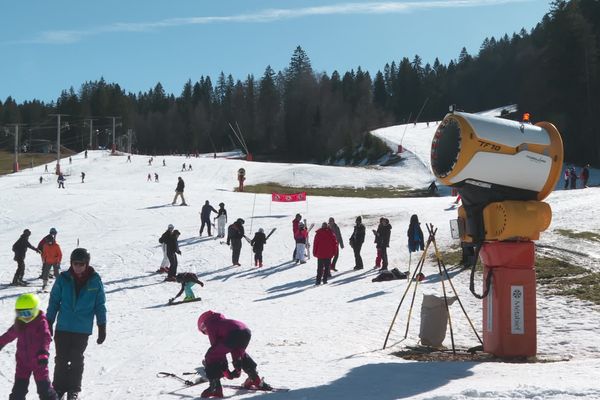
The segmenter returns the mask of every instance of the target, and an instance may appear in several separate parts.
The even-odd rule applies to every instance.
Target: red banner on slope
[[[290,194],[272,193],[272,201],[275,202],[293,202],[306,201],[306,192],[302,192],[298,193]]]

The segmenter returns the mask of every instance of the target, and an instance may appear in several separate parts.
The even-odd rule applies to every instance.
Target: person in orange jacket
[[[42,277],[43,283],[42,290],[46,289],[50,268],[52,267],[54,272],[54,276],[58,277],[60,270],[60,266],[62,259],[62,252],[60,247],[56,241],[54,236],[50,236],[43,245],[42,250],[42,259],[43,263],[42,270]]]

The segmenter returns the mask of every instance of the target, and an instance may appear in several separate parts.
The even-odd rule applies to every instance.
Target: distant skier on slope
[[[204,205],[201,210],[201,228],[200,226],[199,236],[201,236],[205,226],[207,227],[207,230],[208,236],[212,236],[211,231],[211,225],[210,216],[212,212],[218,213],[218,211],[213,208],[210,204],[208,200],[206,200]]]
[[[217,237],[220,238],[224,238],[225,236],[225,226],[227,222],[227,212],[225,208],[225,204],[222,202],[220,203],[219,204],[219,209],[217,213],[217,217],[215,218],[217,222],[218,233]]]
[[[203,287],[204,285],[198,278],[196,274],[189,272],[184,272],[176,275],[176,282],[181,283],[181,288],[177,295],[170,299],[169,298],[169,303],[174,302],[185,290],[185,296],[183,302],[193,300],[196,298],[192,288],[196,283]]]
[[[362,246],[364,242],[365,236],[365,227],[362,223],[362,216],[356,217],[354,229],[352,234],[349,240],[350,245],[354,251],[355,263],[354,270],[358,270],[363,269],[363,262],[362,258],[360,254]]]
[[[263,260],[262,253],[267,240],[263,228],[259,228],[258,232],[256,232],[253,238],[250,243],[253,247],[255,267],[263,267]]]
[[[322,227],[316,231],[313,246],[313,254],[317,259],[317,266],[316,285],[320,285],[322,281],[326,285],[329,275],[330,277],[329,270],[332,257],[336,254],[338,244],[334,232],[329,227],[327,223],[323,222]]]
[[[175,227],[171,224],[169,224],[167,230],[163,233],[159,239],[159,244],[160,242],[163,252],[163,259],[159,268],[157,272],[164,273],[170,272],[169,271],[170,262],[167,253],[167,243],[168,239],[171,235]]]
[[[185,184],[182,178],[178,176],[178,182],[175,190],[176,194],[172,202],[172,205],[175,205],[178,197],[181,197],[182,203],[181,202],[182,207],[187,205],[183,194],[184,192]]]
[[[41,254],[41,251],[33,246],[29,241],[29,238],[32,232],[28,229],[25,229],[19,239],[13,244],[12,249],[14,253],[14,259],[17,263],[17,269],[13,278],[12,285],[19,286],[25,286],[29,284],[23,280],[25,271],[25,265],[24,261],[26,253],[28,248],[33,250],[40,254]]]
[[[166,244],[167,257],[168,257],[170,265],[167,278],[165,278],[165,281],[176,281],[177,267],[178,265],[177,254],[181,255],[181,251],[179,250],[178,239],[181,233],[177,230],[174,230],[171,235],[167,237]]]
[[[250,389],[254,388],[264,390],[273,389],[258,375],[256,362],[246,353],[246,349],[251,339],[251,331],[243,322],[226,318],[223,314],[211,311],[206,311],[199,316],[197,324],[200,332],[208,336],[211,346],[207,351],[203,362],[207,378],[209,379],[209,387],[201,393],[201,398],[224,398],[220,378],[225,377],[229,379],[239,378],[243,370],[248,376],[242,387]],[[232,358],[233,371],[229,370],[227,358],[229,352]]]
[[[235,222],[228,227],[227,245],[230,245],[232,250],[232,266],[242,266],[239,262],[239,258],[242,246],[242,242],[241,240],[245,235],[244,229],[243,225],[245,221],[239,217]]]
[[[298,226],[303,217],[298,212],[292,222],[292,231],[294,240],[294,244],[295,242],[295,234],[298,229]],[[295,243],[294,246],[292,261],[296,261],[296,245]]]
[[[306,249],[308,241],[308,232],[303,222],[299,222],[298,227],[294,234],[296,245],[295,258],[295,262],[303,264],[306,263]]]
[[[330,217],[328,221],[328,225],[329,227],[333,232],[335,234],[338,246],[337,245],[336,253],[333,258],[331,264],[330,270],[337,271],[336,266],[337,261],[339,257],[339,250],[344,248],[343,240],[339,226],[335,223],[334,217]]]

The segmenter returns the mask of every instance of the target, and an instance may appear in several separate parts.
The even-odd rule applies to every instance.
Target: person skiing
[[[177,267],[178,265],[177,254],[181,255],[181,251],[179,250],[178,241],[180,234],[179,230],[173,230],[172,234],[167,237],[166,242],[166,251],[170,266],[168,271],[168,275],[165,279],[165,281],[176,281]]]
[[[262,253],[267,240],[263,228],[259,228],[258,232],[256,232],[253,238],[250,243],[253,247],[255,267],[263,267],[263,260]]]
[[[316,285],[320,285],[322,281],[325,285],[329,276],[329,270],[332,257],[334,257],[336,253],[338,244],[334,232],[329,227],[327,223],[323,222],[321,228],[317,230],[314,238],[313,249],[313,254],[316,259],[317,257],[317,266]]]
[[[62,173],[60,173],[57,179],[58,184],[58,188],[65,188],[64,183],[66,179]]]
[[[106,299],[103,284],[99,275],[90,264],[90,254],[85,248],[75,248],[70,255],[70,268],[58,276],[51,290],[48,307],[46,314],[51,334],[56,320],[54,339],[56,352],[53,385],[60,399],[67,392],[67,400],[77,400],[81,391],[82,376],[84,368],[84,352],[87,346],[89,337],[92,333],[95,318],[98,329],[97,344],[101,345],[106,340],[106,310],[105,303]]]
[[[407,232],[409,253],[420,251],[424,251],[424,237],[417,215],[413,214],[411,217],[409,225]]]
[[[376,245],[376,256],[374,269],[380,268],[381,266],[381,250],[379,246],[380,237],[381,229],[383,225],[383,220],[386,218],[382,217],[381,217],[379,221],[379,223],[377,229],[372,231],[375,236],[374,242]]]
[[[570,172],[569,168],[567,167],[566,166],[564,173],[564,190],[565,190],[569,188]]]
[[[48,321],[45,315],[39,308],[40,300],[35,294],[29,293],[18,296],[15,305],[16,318],[13,324],[0,338],[0,350],[12,341],[17,340],[15,381],[9,399],[13,400],[24,400],[28,391],[30,376],[33,374],[40,400],[58,400],[57,394],[52,386],[49,376],[48,364],[50,344],[52,340]]]
[[[590,164],[586,164],[583,168],[581,172],[580,177],[582,181],[582,185],[583,189],[588,187],[589,173]]]
[[[355,259],[355,263],[354,270],[359,270],[364,268],[362,258],[360,254],[362,246],[364,242],[365,236],[365,227],[362,223],[362,216],[356,217],[354,229],[352,234],[349,240],[350,245],[353,250]]]
[[[156,173],[154,173],[154,178],[156,183],[160,182],[159,181],[159,175]]]
[[[306,263],[306,249],[308,242],[308,232],[303,222],[299,222],[298,228],[295,232],[294,236],[296,244],[295,258],[295,262],[303,264]]]
[[[224,238],[225,236],[225,226],[227,222],[227,212],[225,208],[225,204],[223,202],[219,203],[219,209],[215,218],[217,222],[218,232],[217,238]]]
[[[182,171],[186,171],[186,163],[183,163],[182,167]]]
[[[44,183],[43,182],[43,176],[40,176],[39,181],[40,184]]]
[[[298,212],[292,222],[292,230],[293,228],[292,234],[293,232],[294,243],[296,243],[295,240],[295,234],[298,229],[298,226],[301,220],[302,220],[302,217]],[[294,247],[292,260],[295,261],[296,261],[296,244],[294,244]]]
[[[232,250],[232,266],[242,266],[239,262],[239,258],[241,250],[242,244],[241,240],[245,235],[244,229],[243,225],[245,221],[239,217],[235,222],[228,227],[227,245],[230,245]]]
[[[166,166],[166,162],[164,158],[162,161],[163,168],[164,167]]]
[[[344,248],[343,240],[341,234],[340,228],[339,227],[335,222],[334,218],[330,217],[328,221],[328,225],[330,229],[334,232],[338,245],[336,253],[333,258],[331,265],[330,270],[337,271],[336,266],[337,261],[339,256],[339,250]]]
[[[572,189],[576,189],[577,187],[577,181],[578,177],[574,166],[571,166],[570,171],[569,169],[570,181],[570,188]]]
[[[147,178],[147,182],[151,182],[152,181],[152,177],[151,173],[148,173]]]
[[[160,269],[156,272],[163,273],[169,272],[170,261],[167,255],[167,242],[172,233],[175,227],[171,224],[169,224],[167,230],[163,233],[159,239],[159,244],[160,242],[163,252],[163,259],[159,268]]]
[[[62,259],[62,252],[60,247],[53,236],[50,236],[50,239],[45,242],[42,247],[42,259],[43,263],[42,268],[42,279],[43,281],[42,290],[46,290],[50,270],[52,267],[55,277],[58,277],[60,270],[60,266]]]
[[[17,241],[13,244],[12,249],[14,253],[14,259],[17,263],[17,269],[13,278],[12,285],[19,286],[26,286],[29,284],[23,280],[25,271],[25,265],[24,261],[26,254],[28,248],[33,250],[40,254],[41,254],[41,251],[33,246],[29,241],[29,238],[32,232],[28,229],[25,229],[22,234]]]
[[[206,375],[209,380],[209,387],[201,393],[201,398],[224,398],[220,380],[223,376],[229,379],[239,378],[243,370],[248,376],[242,386],[247,389],[272,390],[271,386],[261,379],[256,369],[257,364],[246,351],[251,338],[251,331],[243,322],[226,318],[223,314],[209,310],[200,315],[197,322],[198,329],[202,334],[207,335],[210,342],[210,346],[205,355],[203,362]],[[227,358],[227,354],[231,354],[233,370],[229,370]]]
[[[127,162],[129,162],[130,164],[131,160],[131,156],[130,153],[127,157]]]
[[[88,156],[88,150],[86,149],[84,153],[84,156],[87,160]]]
[[[202,236],[202,233],[206,224],[207,230],[208,236],[212,236],[211,231],[211,225],[210,216],[212,212],[218,213],[210,204],[208,200],[206,200],[204,205],[201,210],[201,225],[199,233],[199,236]]]
[[[43,249],[43,245],[49,241],[52,240],[56,240],[57,230],[53,227],[49,229],[49,234],[43,237],[39,242],[37,246],[37,249],[41,252]]]
[[[203,287],[205,285],[200,281],[195,273],[187,272],[176,274],[176,282],[181,283],[181,288],[177,295],[170,299],[169,298],[169,303],[173,303],[185,290],[185,296],[183,302],[193,300],[196,298],[192,288],[196,283]]]
[[[184,196],[183,196],[185,184],[182,178],[178,176],[178,182],[175,190],[176,194],[172,202],[172,205],[175,205],[178,197],[181,197],[182,203],[181,202],[182,207],[188,205],[186,204]]]
[[[377,247],[381,256],[381,270],[387,270],[388,266],[388,262],[387,249],[389,245],[392,227],[387,218],[383,218],[382,223],[378,229]]]

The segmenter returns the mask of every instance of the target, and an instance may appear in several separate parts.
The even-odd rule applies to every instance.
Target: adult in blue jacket
[[[52,333],[55,320],[56,322],[54,339],[56,351],[53,385],[60,398],[67,392],[67,400],[76,400],[81,390],[81,384],[84,365],[84,352],[87,346],[89,337],[92,333],[95,316],[98,329],[97,344],[102,344],[106,337],[106,319],[105,294],[101,278],[89,264],[90,260],[90,254],[86,249],[78,248],[71,253],[69,270],[60,274],[56,280],[51,291],[47,313],[47,318]]]

